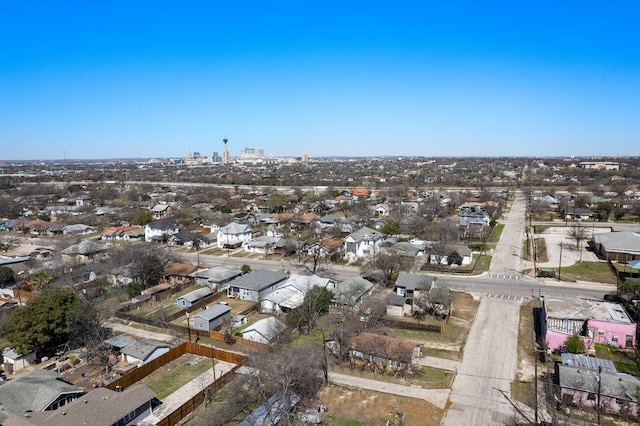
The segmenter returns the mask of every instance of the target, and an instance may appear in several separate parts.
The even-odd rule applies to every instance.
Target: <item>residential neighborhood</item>
[[[98,176],[88,167],[86,176],[51,175],[46,183],[29,176],[29,164],[3,166],[0,214],[0,314],[2,321],[3,365],[0,386],[3,424],[173,424],[174,415],[203,425],[211,418],[228,419],[218,424],[244,424],[264,415],[283,424],[346,424],[355,419],[342,400],[367,410],[366,401],[353,394],[353,389],[394,400],[395,410],[378,414],[391,422],[400,410],[408,424],[463,424],[468,416],[504,425],[507,418],[587,421],[606,416],[609,422],[637,421],[640,392],[637,323],[640,318],[640,200],[635,158],[618,162],[619,168],[593,168],[565,159],[495,161],[503,168],[482,184],[486,165],[472,159],[402,160],[357,159],[350,163],[354,178],[376,164],[385,164],[385,176],[360,176],[367,185],[350,184],[346,174],[338,182],[311,181],[292,186],[229,185],[205,181],[196,186],[167,183],[149,184],[149,173],[158,167],[185,170],[186,184],[197,177],[183,162],[124,164],[129,181],[105,179],[117,165],[106,163]],[[335,162],[320,161],[302,165],[219,165],[229,171],[242,167],[242,177],[283,167],[293,170],[334,170]],[[479,184],[460,188],[454,178],[447,187],[441,179],[461,166]],[[481,404],[469,397],[469,387],[480,393],[508,382]],[[388,170],[411,167],[413,183],[394,179]],[[593,188],[595,176],[610,176],[605,188]],[[270,375],[287,370],[287,383]],[[44,395],[29,405],[25,395]],[[257,409],[270,401],[279,409]],[[51,170],[67,170],[68,164],[55,164]],[[106,423],[95,417],[109,411]],[[469,377],[487,377],[469,385]],[[110,411],[107,400],[119,406]]]

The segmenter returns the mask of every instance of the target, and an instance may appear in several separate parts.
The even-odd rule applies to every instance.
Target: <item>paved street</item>
[[[463,361],[453,384],[450,397],[451,405],[445,416],[443,424],[455,426],[466,424],[477,425],[506,424],[511,418],[513,409],[499,389],[510,396],[510,383],[514,380],[517,364],[517,342],[518,334],[520,298],[501,298],[484,296],[481,300],[477,314],[469,334],[465,347]],[[524,228],[526,201],[521,191],[517,191],[514,201],[505,221],[505,225],[500,242],[496,245],[489,276],[511,276],[522,269],[521,252]]]
[[[512,407],[498,389],[502,390],[509,394],[510,384],[514,378],[517,365],[517,341],[519,318],[519,304],[507,299],[483,297],[465,347],[463,361],[453,384],[450,397],[451,405],[445,416],[443,423],[450,426],[506,424],[512,413]]]

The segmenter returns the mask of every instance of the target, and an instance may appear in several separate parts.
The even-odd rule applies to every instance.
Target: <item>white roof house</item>
[[[261,300],[261,312],[281,312],[294,309],[298,307],[302,304],[306,294],[312,287],[317,286],[333,290],[336,286],[336,282],[328,278],[323,278],[316,275],[301,275],[293,274],[274,291],[264,296]]]
[[[265,344],[270,344],[287,326],[275,317],[269,317],[258,321],[248,327],[242,331],[243,339]]]

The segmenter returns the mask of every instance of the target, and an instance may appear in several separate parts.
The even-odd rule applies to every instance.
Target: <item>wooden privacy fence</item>
[[[189,353],[209,358],[213,358],[238,365],[242,365],[247,357],[243,354],[187,342],[181,344],[172,348],[168,352],[157,358],[133,370],[124,376],[105,386],[113,391],[118,387],[124,389],[136,383],[164,365],[176,359],[186,353]]]
[[[220,389],[235,378],[236,371],[240,366],[236,365],[231,371],[219,378],[213,383],[176,409],[166,417],[160,420],[155,426],[171,426],[179,424],[183,418],[184,418],[192,412],[205,401],[205,395],[212,394],[215,390]]]
[[[108,388],[112,390],[119,388],[123,389],[134,384],[164,365],[186,353],[210,358],[214,358],[222,361],[235,364],[232,370],[217,379],[213,383],[190,399],[157,423],[160,426],[170,426],[178,424],[182,419],[192,412],[205,401],[205,395],[213,394],[212,392],[223,387],[235,378],[236,370],[244,363],[246,356],[240,353],[228,351],[213,347],[205,346],[193,343],[185,342],[175,347],[171,348],[169,352],[132,371],[126,375],[106,386]]]

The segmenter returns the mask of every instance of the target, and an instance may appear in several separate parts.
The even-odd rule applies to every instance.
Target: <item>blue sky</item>
[[[82,1],[0,0],[0,160],[30,159],[154,157],[182,157],[192,150],[207,155],[222,150],[222,138],[228,138],[231,153],[236,156],[243,147],[261,148],[273,155],[354,155],[489,156],[640,155],[640,4],[633,1],[439,1],[297,1],[293,2],[209,1]]]

